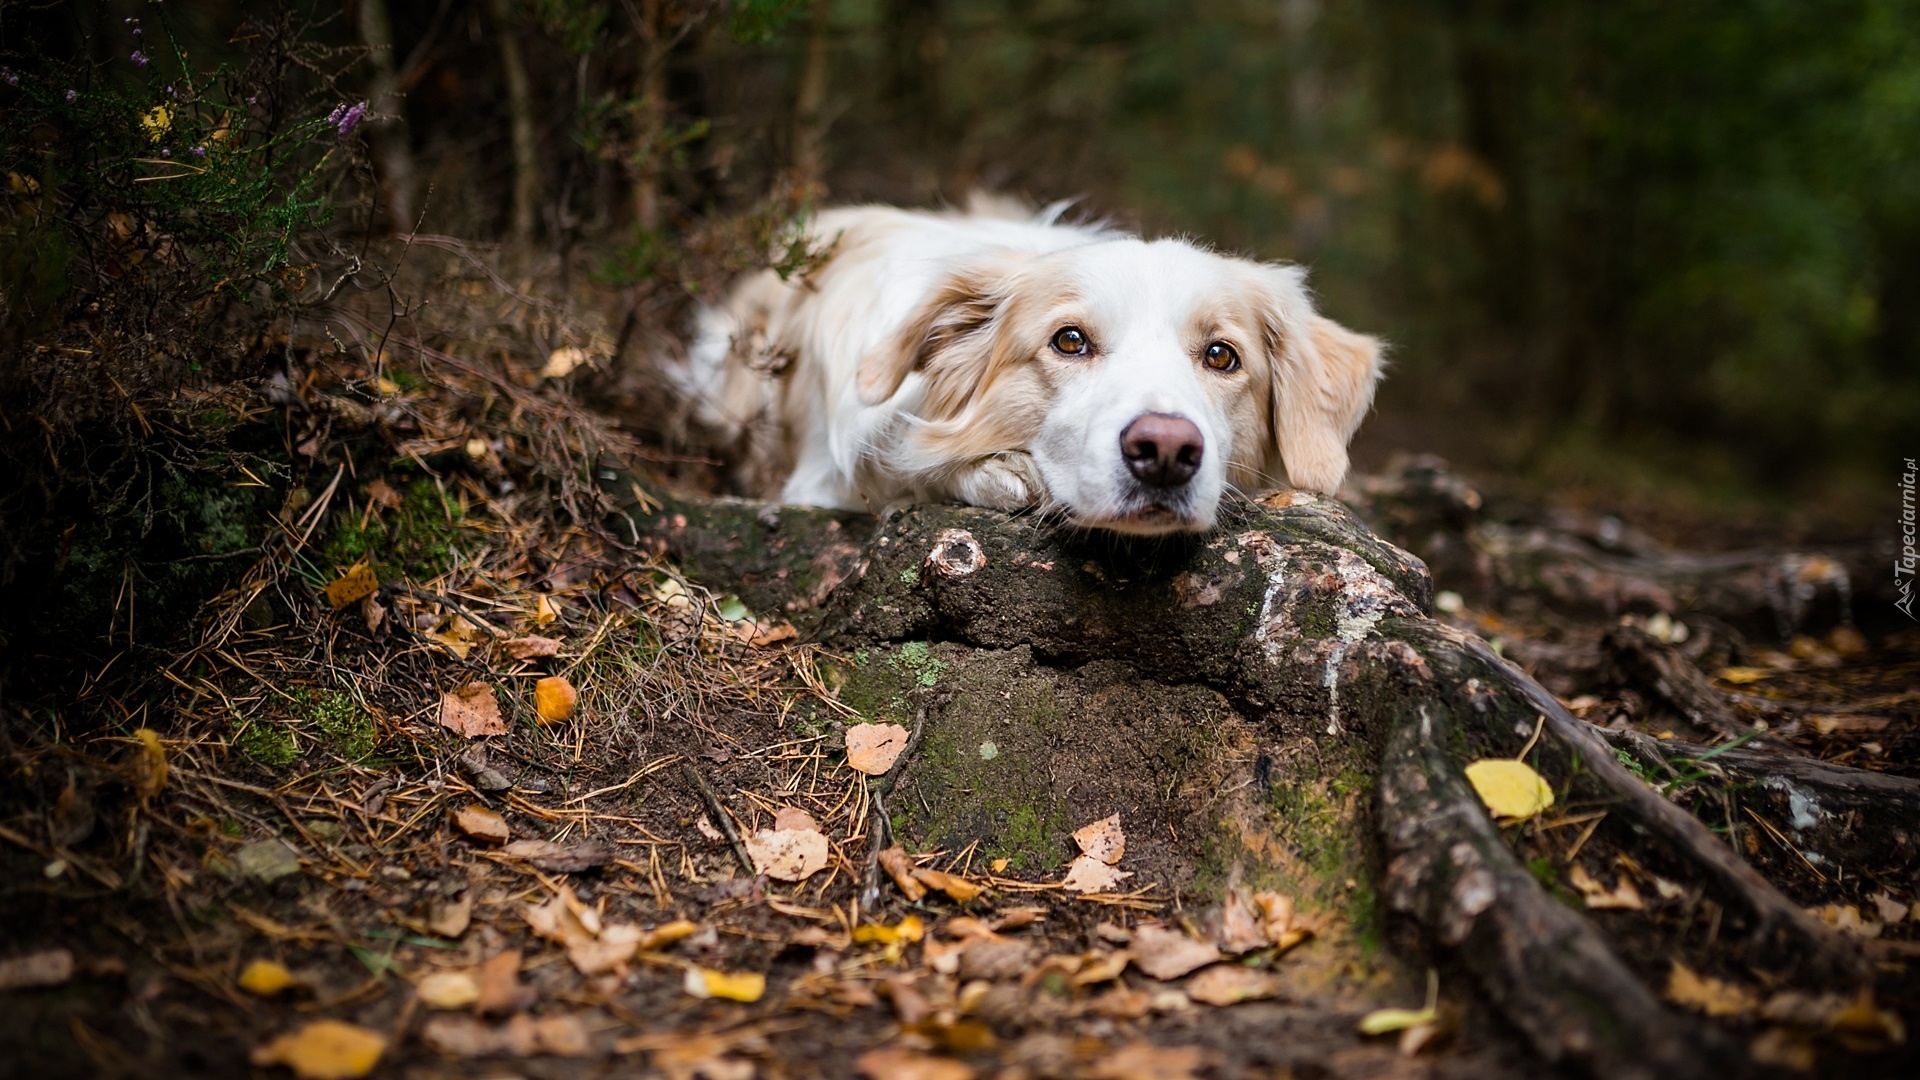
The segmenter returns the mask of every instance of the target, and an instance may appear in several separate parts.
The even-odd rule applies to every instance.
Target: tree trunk
[[[637,147],[633,171],[631,198],[635,223],[642,230],[653,231],[661,224],[661,158],[666,118],[667,37],[663,18],[661,0],[641,0],[638,30],[642,45],[642,58],[636,94],[639,111],[635,138]]]
[[[1337,926],[1363,927],[1382,919],[1400,941],[1435,950],[1547,1057],[1605,1077],[1689,1077],[1748,1069],[1738,1033],[1668,1006],[1655,990],[1676,958],[1701,971],[1763,969],[1782,983],[1839,991],[1871,982],[1860,953],[1760,876],[1694,816],[1640,781],[1597,732],[1481,640],[1429,619],[1432,581],[1420,560],[1378,539],[1341,504],[1299,495],[1278,504],[1228,506],[1214,534],[1142,543],[972,508],[920,507],[885,520],[737,500],[687,501],[658,493],[637,507],[624,473],[605,489],[626,503],[612,520],[615,533],[765,610],[786,607],[808,635],[855,664],[840,695],[864,716],[925,719],[925,743],[903,776],[889,813],[912,842],[955,849],[972,842],[1020,867],[1057,866],[1063,827],[1125,809],[1148,875],[1187,896],[1243,879],[1282,885]],[[1543,886],[1534,864],[1562,857],[1542,824],[1502,830],[1466,781],[1466,763],[1524,753],[1566,805],[1607,809],[1582,842],[1591,855],[1619,851],[1717,911],[1712,935],[1673,946],[1648,912],[1581,913]]]
[[[816,192],[824,189],[825,163],[825,141],[829,125],[827,106],[830,66],[828,27],[831,8],[825,0],[816,0],[811,14],[796,94],[792,138],[793,167],[797,187],[804,191]]]
[[[368,89],[370,110],[395,119],[378,123],[370,133],[375,163],[378,170],[389,231],[396,233],[412,232],[416,225],[413,195],[414,168],[405,116],[405,105],[396,71],[392,28],[386,0],[359,0],[357,26],[362,45],[366,46],[373,73]]]
[[[512,0],[492,0],[491,8],[505,82],[513,167],[510,231],[515,242],[522,245],[530,243],[536,230],[540,189],[540,178],[530,79],[518,36],[520,31]]]

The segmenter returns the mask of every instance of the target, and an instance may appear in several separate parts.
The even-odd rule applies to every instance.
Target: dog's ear
[[[911,372],[925,369],[933,359],[954,345],[988,332],[1007,294],[1008,267],[992,261],[957,267],[935,286],[921,304],[898,330],[860,360],[855,381],[861,403],[876,406],[894,395]]]
[[[1313,310],[1297,270],[1289,269],[1281,277],[1268,270],[1272,294],[1267,311],[1271,354],[1277,363],[1272,382],[1272,417],[1275,445],[1291,486],[1331,494],[1339,488],[1349,467],[1347,444],[1371,405],[1384,365],[1380,340],[1354,332]]]

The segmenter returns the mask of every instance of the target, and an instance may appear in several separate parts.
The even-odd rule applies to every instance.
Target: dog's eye
[[[1240,359],[1236,351],[1229,345],[1224,342],[1216,341],[1207,346],[1203,354],[1203,360],[1210,369],[1228,373],[1238,370],[1240,366]]]
[[[1052,339],[1051,346],[1055,351],[1064,355],[1075,356],[1085,355],[1089,350],[1090,344],[1086,335],[1078,327],[1067,327],[1058,331]]]

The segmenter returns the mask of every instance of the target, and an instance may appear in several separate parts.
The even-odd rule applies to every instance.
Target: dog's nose
[[[1198,470],[1204,454],[1204,438],[1195,423],[1182,416],[1161,413],[1149,413],[1136,418],[1120,435],[1120,447],[1130,470],[1142,483],[1159,487],[1176,487],[1189,481]]]

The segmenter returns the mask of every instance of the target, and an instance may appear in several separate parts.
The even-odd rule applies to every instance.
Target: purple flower
[[[139,67],[144,67],[148,65],[149,59],[140,51],[137,48],[129,57],[130,61]]]
[[[198,158],[204,158],[206,155],[206,148],[203,146],[196,146],[191,149],[191,153]]]
[[[160,157],[170,159],[171,155],[169,148],[162,148],[160,151]]]
[[[142,36],[143,31],[136,25],[131,32],[133,36],[137,38]]]
[[[69,89],[65,94],[65,100],[69,105],[77,102],[79,96],[77,90]]]
[[[250,106],[257,104],[257,96],[248,96],[247,102]]]
[[[0,68],[0,80],[4,80],[8,85],[17,86],[19,82],[19,75],[8,69]]]
[[[335,124],[338,134],[343,137],[349,134],[358,124],[364,116],[368,107],[368,102],[362,101],[354,105],[337,107],[329,117],[329,122]]]

